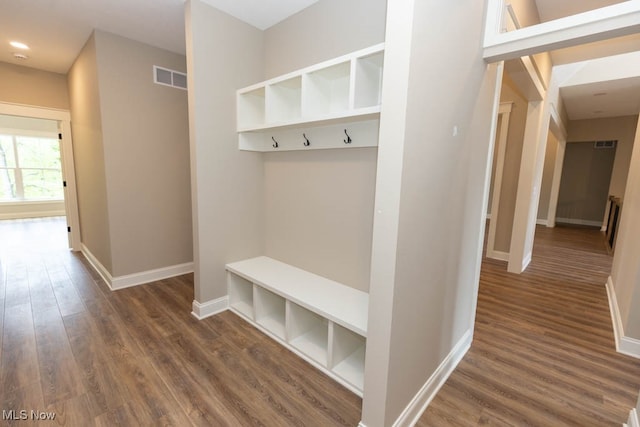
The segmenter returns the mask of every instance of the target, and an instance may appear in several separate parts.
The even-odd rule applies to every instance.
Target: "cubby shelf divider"
[[[263,256],[227,264],[228,289],[230,304],[230,309],[309,362],[357,394],[362,397],[368,304],[368,294],[350,287],[267,257]]]
[[[379,44],[241,89],[237,91],[237,130],[239,134],[239,149],[251,151],[279,151],[310,149],[362,147],[377,146],[384,56],[384,44]],[[304,144],[303,134],[311,133],[319,126],[335,125],[343,131],[350,132],[352,123],[366,124],[369,129],[367,139],[360,139],[358,144],[343,143],[343,139],[322,136],[308,144]],[[281,144],[280,140],[287,139],[290,128],[299,131],[299,144]]]

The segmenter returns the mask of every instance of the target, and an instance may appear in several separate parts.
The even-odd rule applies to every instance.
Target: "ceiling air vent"
[[[154,65],[153,67],[154,75],[154,83],[162,85],[169,86],[180,89],[187,90],[187,78],[186,74],[173,70],[168,69]]]
[[[594,144],[594,149],[611,149],[616,148],[617,140],[604,140],[602,141],[595,141]]]

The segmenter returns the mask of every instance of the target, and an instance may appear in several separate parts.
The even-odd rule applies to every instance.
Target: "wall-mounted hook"
[[[345,144],[350,144],[352,143],[352,139],[351,138],[348,134],[346,129],[344,129],[344,132],[347,137],[347,139],[343,140]]]
[[[278,148],[279,144],[278,143],[272,135],[272,139],[274,143],[272,145],[273,148]]]
[[[305,140],[303,143],[304,146],[309,146],[310,144],[310,142],[308,138],[307,138],[305,133],[303,133],[303,136]]]

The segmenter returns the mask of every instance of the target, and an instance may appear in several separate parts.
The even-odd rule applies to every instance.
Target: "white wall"
[[[359,148],[271,153],[264,153],[264,185],[266,197],[264,206],[266,255],[366,292],[369,287],[374,198],[377,157],[377,148]],[[310,7],[266,30],[264,34],[266,77],[282,74],[383,42],[386,12],[386,0],[321,0]],[[368,19],[356,19],[364,15]]]
[[[414,2],[410,0],[399,0],[388,3],[385,68],[375,213],[367,352],[362,423],[370,427],[391,425],[454,348],[473,328],[490,171],[490,162],[498,104],[496,92],[501,76],[496,65],[487,66],[482,57],[484,3],[471,0],[452,2]],[[433,40],[447,40],[446,45]]]
[[[514,82],[505,74],[502,81],[500,97],[501,102],[512,102],[512,107],[509,120],[506,144],[498,212],[495,224],[496,229],[494,247],[496,251],[509,253],[513,224],[516,199],[523,145],[523,141],[527,116],[527,101],[517,88]]]
[[[265,31],[265,77],[270,78],[379,43],[384,41],[386,10],[386,0],[321,0],[316,3]]]
[[[31,202],[6,202],[0,203],[0,220],[5,219],[34,218],[40,217],[61,216],[65,216],[65,208],[64,201],[33,201]]]
[[[193,259],[191,215],[187,92],[182,90],[154,84],[152,72],[154,65],[179,71],[186,72],[186,60],[184,56],[103,31],[95,30],[95,37],[98,68],[97,72],[102,128],[112,259],[111,275],[115,277],[191,263]]]
[[[187,62],[189,93],[189,117],[191,156],[193,227],[195,272],[195,300],[202,303],[227,295],[224,265],[229,262],[264,254],[264,192],[263,188],[264,168],[261,153],[239,151],[236,131],[235,90],[263,80],[263,32],[215,9],[198,0],[191,0],[186,3]]]
[[[540,199],[538,207],[538,212],[537,219],[543,221],[548,221],[548,212],[550,203],[551,191],[556,160],[556,154],[558,146],[558,140],[550,131],[547,140],[546,150],[544,162],[543,174],[540,195]]]
[[[574,120],[569,122],[568,127],[568,141],[573,142],[604,140],[618,140],[615,156],[609,189],[609,194],[620,198],[624,195],[634,142],[636,128],[638,120],[638,115],[633,116],[627,116],[597,119]]]
[[[628,179],[624,197],[622,213],[618,229],[618,234],[612,267],[611,277],[616,296],[619,311],[625,336],[635,339],[640,341],[640,241],[637,237],[640,233],[640,222],[636,219],[640,218],[640,126],[637,126]]]

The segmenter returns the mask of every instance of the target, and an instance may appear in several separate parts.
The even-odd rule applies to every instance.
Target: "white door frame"
[[[491,217],[489,223],[489,229],[487,239],[487,243],[486,256],[498,260],[508,261],[508,253],[497,251],[495,249],[495,240],[501,192],[503,173],[510,117],[510,114],[513,106],[513,102],[504,102],[500,104],[499,112],[500,118],[500,128],[494,150],[497,151],[496,161],[493,167],[495,168],[491,206]]]
[[[54,120],[58,121],[62,136],[61,143],[61,153],[62,173],[63,179],[66,183],[64,190],[65,207],[67,222],[69,228],[69,244],[72,251],[80,251],[81,245],[80,227],[76,187],[72,140],[71,136],[70,113],[68,110],[53,109],[0,102],[0,114]]]

